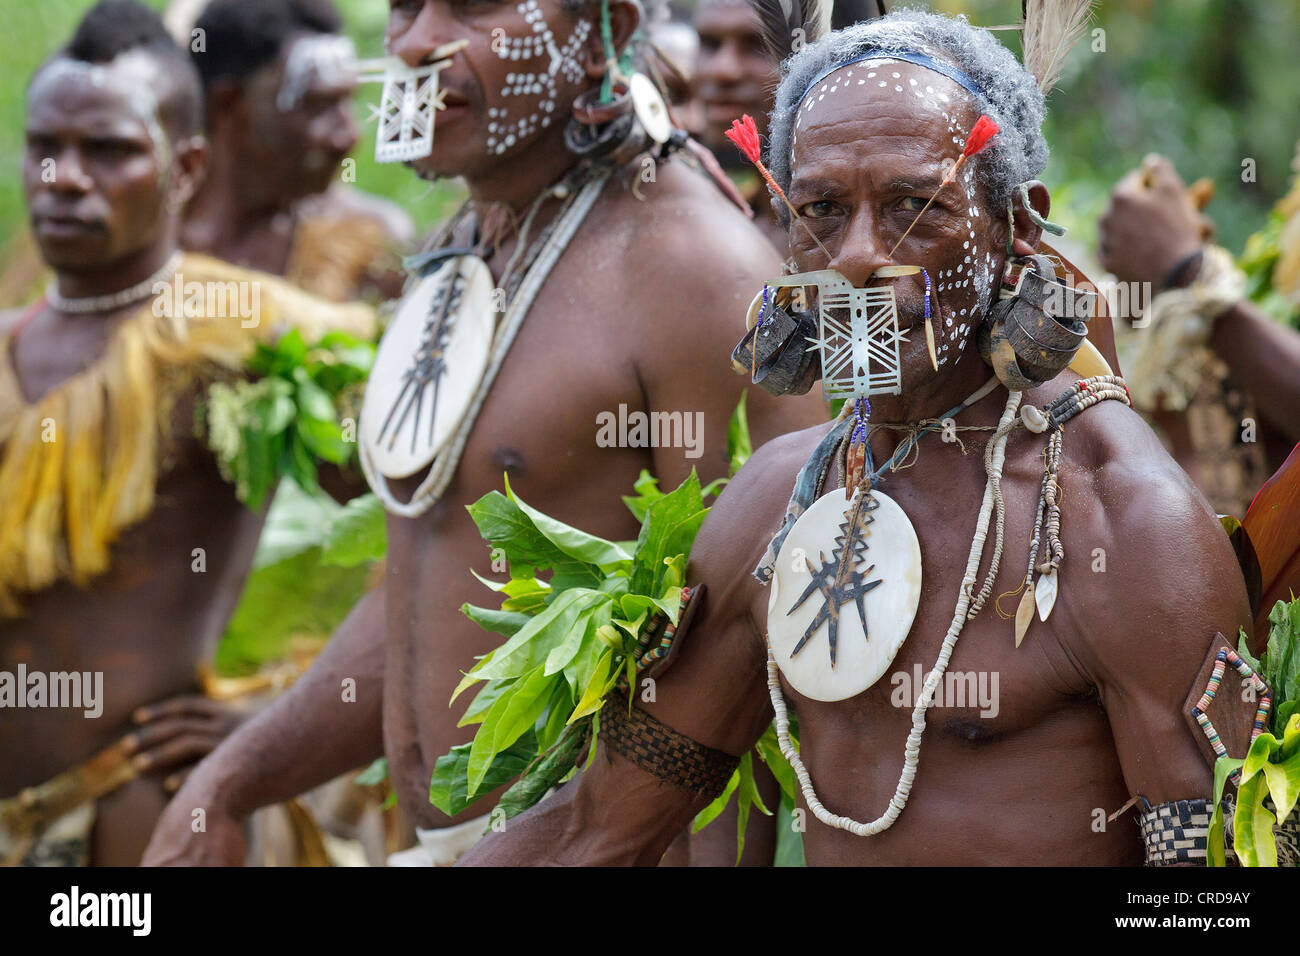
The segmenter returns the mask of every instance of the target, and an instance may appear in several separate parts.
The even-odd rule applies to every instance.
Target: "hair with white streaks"
[[[835,31],[788,58],[782,65],[782,75],[769,125],[768,169],[784,190],[790,187],[792,127],[808,86],[820,75],[837,64],[846,64],[874,47],[922,53],[965,72],[985,94],[975,105],[999,125],[999,132],[979,158],[977,175],[993,208],[1004,208],[1016,185],[1031,179],[1045,168],[1049,151],[1041,130],[1045,111],[1044,100],[1035,80],[1009,51],[988,32],[972,26],[964,16],[954,18],[911,9],[899,9],[884,17]],[[784,222],[788,213],[775,199],[773,203]]]

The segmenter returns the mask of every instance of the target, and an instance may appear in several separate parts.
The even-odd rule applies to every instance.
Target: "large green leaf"
[[[512,491],[507,475],[505,479],[506,494],[531,521],[536,529],[559,550],[570,557],[586,563],[606,567],[630,560],[632,556],[618,544],[569,526],[529,506]]]
[[[457,724],[460,727],[481,723],[491,708],[501,696],[513,686],[516,681],[511,679],[486,682],[472,700]]]
[[[465,603],[461,609],[464,614],[485,630],[508,637],[512,636],[531,620],[531,615],[517,612],[478,607]]]
[[[1236,814],[1234,820],[1234,849],[1242,866],[1259,867],[1275,867],[1278,863],[1272,828],[1277,819],[1262,803],[1269,792],[1263,773],[1246,779],[1244,775],[1237,792]]]
[[[510,564],[512,574],[531,576],[534,569],[553,569],[552,583],[557,587],[580,586],[596,586],[603,578],[601,571],[594,565],[566,553],[540,531],[527,513],[513,500],[494,490],[467,508],[484,539],[502,550]]]
[[[580,650],[583,640],[589,632],[594,632],[611,621],[613,598],[607,595],[601,595],[602,600],[583,610],[547,656],[544,667],[544,674],[548,676],[555,674],[567,667]]]
[[[530,731],[545,707],[551,688],[549,683],[540,666],[515,683],[496,700],[485,716],[472,744],[467,768],[469,779],[468,791],[471,797],[477,792],[496,755],[510,746],[526,731]]]
[[[743,855],[746,834],[751,808],[755,807],[765,815],[771,815],[772,811],[765,806],[755,784],[753,769],[753,750],[745,753],[739,766],[739,779],[736,791],[738,806],[737,841],[736,865],[738,865]]]
[[[564,667],[564,677],[574,699],[579,699],[591,681],[601,657],[609,646],[599,636],[601,627],[586,630],[573,659]]]
[[[1291,760],[1281,763],[1267,762],[1261,769],[1276,809],[1277,819],[1284,820],[1291,814],[1300,795],[1300,754],[1296,754]]]
[[[1243,779],[1252,777],[1262,769],[1263,765],[1272,759],[1280,750],[1281,742],[1270,733],[1263,731],[1252,743],[1246,756],[1242,770]]]
[[[644,521],[647,508],[654,501],[662,497],[664,493],[658,488],[658,480],[647,470],[643,469],[634,485],[635,496],[623,496],[622,500],[632,513],[638,522]]]
[[[785,798],[797,804],[798,786],[797,778],[791,765],[781,752],[774,725],[769,725],[758,742],[756,747],[765,764],[777,781]]]
[[[1286,761],[1300,752],[1300,714],[1293,714],[1286,723],[1284,728],[1282,745],[1278,754],[1279,760]]]
[[[593,674],[583,691],[582,695],[567,722],[571,725],[582,718],[598,711],[610,686],[617,678],[618,671],[613,669],[613,649],[607,649],[600,658]],[[615,671],[611,678],[611,670]]]
[[[1244,759],[1221,757],[1216,760],[1214,767],[1214,784],[1213,788],[1214,808],[1207,836],[1207,865],[1211,867],[1221,867],[1226,865],[1226,853],[1222,799],[1223,793],[1228,777],[1244,764]]]
[[[367,494],[350,500],[330,523],[321,560],[326,564],[342,566],[354,566],[382,559],[386,551],[386,513],[382,503],[374,494]]]
[[[676,489],[651,503],[648,507],[637,542],[629,590],[632,594],[653,595],[660,593],[659,585],[664,573],[663,560],[690,552],[696,533],[707,512],[704,507],[698,478],[693,470],[687,479]]]
[[[480,783],[479,796],[471,798],[468,794],[468,767],[471,744],[458,745],[438,759],[431,777],[430,802],[445,814],[456,815],[471,806],[476,800],[518,776],[529,765],[536,753],[536,739],[530,730],[505,751],[496,756]]]
[[[452,697],[453,701],[467,687],[480,680],[517,677],[541,667],[552,650],[568,633],[585,609],[608,598],[602,592],[578,588],[573,588],[560,594],[542,611],[533,617],[503,645],[473,667],[460,682]]]
[[[311,494],[301,489],[293,480],[284,480],[278,486],[259,540],[253,564],[255,570],[267,567],[325,544],[327,528],[344,509],[324,494]]]
[[[697,833],[719,816],[729,803],[732,795],[740,785],[740,772],[739,767],[733,774],[723,792],[711,803],[697,814],[692,826],[692,833]]]
[[[747,416],[747,401],[748,389],[745,389],[730,419],[728,430],[729,475],[735,475],[751,456],[753,451]]]
[[[290,650],[294,635],[317,636],[322,639],[328,638],[366,592],[367,574],[364,568],[322,567],[318,550],[312,549],[255,571],[248,578],[236,609],[216,652],[215,669],[222,677],[254,674],[260,667],[282,659]]]

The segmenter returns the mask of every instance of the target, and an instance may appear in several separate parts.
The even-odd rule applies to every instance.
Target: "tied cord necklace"
[[[876,834],[890,827],[905,808],[919,763],[920,744],[926,725],[926,712],[947,667],[970,610],[973,590],[993,510],[995,489],[1003,467],[1007,439],[1015,423],[1022,392],[1011,392],[985,456],[988,478],[967,564],[960,589],[956,610],[934,666],[929,673],[913,710],[912,723],[904,748],[904,765],[895,791],[884,813],[874,821],[864,823],[828,811],[818,798],[807,770],[790,740],[788,712],[780,684],[780,673],[769,641],[767,665],[769,693],[774,712],[779,747],[798,778],[805,801],[819,821],[828,826],[863,836]],[[864,474],[861,484],[863,492],[869,491],[871,481],[886,469],[897,464],[917,439],[908,435],[888,462],[878,470]],[[998,380],[994,379],[944,417],[949,418],[988,394],[995,388]],[[918,427],[917,437],[924,432]]]
[[[868,824],[828,811],[818,798],[808,772],[790,741],[788,714],[780,683],[780,673],[769,641],[768,654],[768,684],[781,751],[794,769],[807,805],[822,824],[866,837],[890,828],[905,808],[919,763],[920,746],[926,723],[926,714],[946,670],[966,621],[976,616],[991,593],[1003,549],[1004,507],[1000,485],[1009,435],[1019,424],[1035,435],[1050,430],[1044,474],[1030,550],[1029,569],[1020,587],[1027,589],[1016,617],[1016,647],[1020,645],[1036,602],[1041,621],[1049,616],[1058,594],[1057,570],[1065,554],[1059,539],[1059,472],[1064,424],[1083,411],[1105,400],[1117,400],[1131,407],[1127,386],[1119,376],[1102,375],[1082,380],[1041,410],[1029,404],[1016,415],[1024,393],[1011,390],[1004,411],[985,451],[986,486],[952,622],[913,710],[911,726],[904,748],[904,767],[885,813]],[[996,543],[987,578],[977,595],[974,590],[993,511],[997,510]],[[865,471],[859,487],[868,494],[872,483],[886,469],[896,469],[903,456],[896,452],[882,469]],[[950,417],[991,391],[990,384],[944,417]],[[1036,565],[1041,538],[1045,535],[1048,545],[1046,560]],[[919,427],[906,426],[913,441],[926,430],[924,421]],[[1037,570],[1040,576],[1034,588],[1032,574]]]

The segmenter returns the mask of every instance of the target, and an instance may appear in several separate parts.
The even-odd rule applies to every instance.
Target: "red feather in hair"
[[[755,122],[750,115],[744,114],[741,120],[734,120],[731,129],[724,134],[732,141],[751,163],[759,164],[760,160],[760,144]]]
[[[973,156],[985,148],[989,142],[999,131],[998,125],[986,115],[981,115],[971,132],[967,140],[962,154],[962,158]]]

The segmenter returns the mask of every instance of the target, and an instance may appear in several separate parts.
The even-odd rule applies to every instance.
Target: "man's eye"
[[[801,215],[811,219],[815,219],[826,218],[834,213],[835,204],[827,200],[819,200],[804,205],[800,210]]]
[[[121,158],[132,155],[138,151],[136,144],[128,142],[115,140],[99,140],[86,143],[86,150],[92,156],[100,158],[113,159]]]
[[[901,200],[901,208],[906,211],[920,213],[926,206],[928,199],[924,197],[909,196],[905,197]]]

